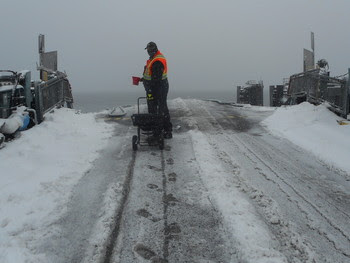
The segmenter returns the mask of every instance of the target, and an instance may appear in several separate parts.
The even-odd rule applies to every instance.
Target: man
[[[169,85],[167,77],[167,62],[165,58],[162,53],[158,50],[157,45],[153,42],[149,42],[146,47],[147,52],[149,56],[149,60],[147,60],[142,79],[146,92],[147,96],[147,101],[148,109],[149,113],[157,114],[162,114],[164,117],[164,139],[172,139],[172,124],[170,120],[170,116],[169,111],[167,105],[167,96],[169,88]]]

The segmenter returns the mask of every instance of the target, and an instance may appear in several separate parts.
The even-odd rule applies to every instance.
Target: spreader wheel
[[[162,150],[164,149],[164,133],[161,133],[160,137],[159,138],[159,149]]]
[[[138,138],[138,136],[136,135],[135,134],[132,138],[132,148],[135,152],[138,148],[137,144]]]

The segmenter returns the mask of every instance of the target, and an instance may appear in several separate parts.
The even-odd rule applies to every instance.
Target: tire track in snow
[[[214,202],[210,197],[209,192],[204,183],[200,174],[200,169],[195,157],[193,150],[193,144],[189,133],[175,135],[175,140],[171,141],[172,151],[164,151],[165,163],[165,173],[168,177],[166,198],[169,204],[167,211],[168,223],[168,227],[166,230],[166,237],[169,241],[169,245],[168,249],[169,253],[168,262],[240,262],[237,258],[236,244],[232,239],[223,223],[223,219]]]
[[[163,251],[163,258],[166,262],[168,261],[169,253],[169,243],[170,239],[169,235],[167,235],[166,231],[169,227],[168,222],[168,210],[167,191],[167,178],[165,172],[165,162],[164,153],[162,149],[161,154],[161,162],[162,176],[163,196],[163,210],[164,228],[164,232]]]
[[[285,165],[282,161],[278,160],[268,153],[276,151],[276,148],[271,147],[268,143],[263,143],[255,138],[251,136],[247,137],[249,136],[243,135],[249,139],[249,143],[253,145],[257,145],[261,146],[259,148],[264,150],[260,155],[267,159],[275,166],[274,164],[277,160],[279,165],[285,166]],[[299,170],[301,174],[302,175],[306,178],[310,179],[310,177],[307,172],[300,171],[300,167],[296,166],[295,163],[289,161],[290,157],[285,153],[283,151],[279,151],[278,154],[284,157],[283,160],[285,160],[289,166],[291,166],[295,168],[290,170],[289,173],[293,174],[293,177],[300,181],[303,184],[310,184],[310,181],[304,179],[299,176],[293,171],[298,170]],[[330,202],[328,197],[324,197],[321,202],[325,202],[334,209],[335,209],[340,213],[350,220],[350,215],[341,209],[336,206],[336,204]],[[308,172],[312,171],[312,172],[318,174],[316,175],[320,177],[323,175],[317,171],[311,170],[315,167],[309,167],[305,167],[305,169],[308,168]],[[321,162],[320,161],[320,165],[329,171],[331,171],[328,166]],[[318,184],[316,185],[321,186],[319,181],[314,181],[313,184]],[[321,183],[323,182],[322,180]]]
[[[238,187],[238,191],[235,191],[227,185],[232,183],[228,179],[227,174],[230,173],[226,166],[233,168],[237,168],[232,162],[232,160],[226,160],[221,157],[225,152],[220,152],[217,146],[213,141],[211,135],[227,136],[217,119],[210,114],[206,108],[201,105],[195,105],[195,108],[191,103],[191,109],[188,108],[192,116],[200,116],[201,118],[192,117],[191,121],[200,132],[191,132],[193,142],[197,146],[201,145],[199,149],[201,150],[196,157],[201,160],[201,164],[210,162],[212,164],[208,172],[205,168],[207,166],[202,167],[202,176],[206,185],[210,188],[216,204],[223,215],[227,225],[233,237],[240,246],[240,254],[246,262],[262,262],[265,260],[272,262],[286,262],[287,260],[278,248],[276,243],[271,239],[267,229],[264,225],[265,221],[255,215],[253,205],[247,202],[246,198]],[[214,183],[208,174],[215,174],[221,178]],[[203,138],[197,141],[197,137]]]
[[[206,118],[203,118],[203,123],[198,123],[198,129],[203,130],[208,130],[208,126],[212,125],[216,133],[223,135],[225,137],[225,141],[231,141],[233,145],[237,145],[237,141],[247,150],[242,152],[249,159],[256,164],[260,163],[269,170],[280,180],[294,192],[303,202],[311,207],[318,214],[345,239],[350,242],[349,236],[344,233],[341,228],[334,224],[330,218],[319,210],[317,206],[310,201],[299,191],[290,183],[284,178],[278,175],[278,173],[271,167],[250,148],[237,134],[233,133],[234,139],[227,134],[223,133],[223,129],[220,124],[217,120],[204,106],[200,105],[201,108],[198,113],[203,116],[204,111],[207,115]],[[266,179],[271,181],[278,186],[278,187],[290,200],[295,202],[300,211],[308,218],[308,213],[301,206],[298,201],[287,193],[280,184],[271,178],[264,174],[262,174]],[[318,231],[319,235],[325,237],[328,242],[333,246],[335,250],[347,257],[350,257],[350,253],[343,249],[338,247],[335,241],[328,236],[325,232],[320,229],[315,229]],[[253,136],[249,136],[248,140],[253,140],[258,141]],[[191,108],[193,113],[197,113],[195,109]],[[252,159],[247,153],[250,153],[253,157]],[[213,148],[217,148],[215,146],[212,141]],[[312,225],[309,225],[310,230]],[[344,216],[347,216],[346,212]]]
[[[262,164],[269,170],[281,181],[287,186],[302,200],[311,207],[312,207],[314,211],[320,215],[328,224],[336,230],[350,243],[350,238],[336,225],[323,213],[299,191],[291,184],[287,180],[280,176],[263,160],[256,154],[237,136],[234,137],[238,140],[242,146],[244,146],[248,152],[256,158]],[[284,190],[280,184],[271,178],[264,174],[261,174],[269,180],[276,184],[281,191],[292,201],[296,202],[296,204],[301,212],[309,219],[309,213],[303,209],[297,200],[291,196]],[[338,247],[337,246],[334,240],[333,240],[325,233],[319,229],[317,229],[319,234],[326,238],[330,242],[334,248],[345,256],[350,258],[350,253]],[[254,160],[247,156],[249,159]]]
[[[106,244],[106,251],[105,255],[101,261],[101,263],[108,263],[113,262],[114,258],[113,259],[114,255],[120,233],[123,231],[122,228],[124,214],[128,201],[131,197],[130,194],[132,187],[132,183],[134,176],[134,170],[136,161],[137,151],[132,151],[132,159],[129,164],[128,169],[127,175],[123,184],[122,197],[114,219],[115,224]],[[171,228],[168,223],[168,213],[169,197],[167,191],[167,177],[165,171],[166,162],[163,151],[160,151],[160,160],[161,169],[158,170],[162,175],[163,196],[162,194],[163,212],[162,219],[164,222],[164,235],[162,238],[163,248],[162,246],[163,257],[158,256],[152,249],[139,243],[135,245],[134,250],[138,255],[147,260],[157,263],[167,263],[169,255],[169,244],[171,237],[171,231],[166,231]],[[149,165],[148,169],[153,169],[157,170],[156,166]],[[149,189],[157,185],[148,185]]]
[[[116,212],[115,219],[115,224],[111,233],[108,239],[107,238],[106,251],[104,258],[100,261],[106,263],[110,263],[113,255],[113,251],[120,232],[120,227],[122,223],[122,219],[124,210],[125,207],[129,196],[130,190],[131,185],[134,174],[134,169],[136,158],[136,151],[132,151],[132,158],[129,164],[128,169],[127,175],[123,184],[122,197],[120,204]]]

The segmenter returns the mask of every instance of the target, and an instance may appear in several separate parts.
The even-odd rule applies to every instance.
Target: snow
[[[7,144],[0,152],[0,262],[24,262],[28,259],[31,263],[40,261],[40,255],[33,257],[30,248],[30,241],[40,238],[42,225],[53,220],[63,214],[65,209],[65,204],[69,198],[73,187],[81,177],[91,166],[93,161],[98,155],[98,151],[106,146],[107,138],[111,136],[112,128],[104,122],[96,122],[94,114],[76,114],[74,110],[62,108],[47,116],[43,123],[29,130],[22,132],[21,137]]]
[[[223,213],[224,220],[226,221],[226,225],[230,227],[233,234],[232,238],[237,240],[241,257],[248,262],[264,263],[271,262],[287,262],[287,259],[278,251],[274,249],[274,242],[266,227],[259,218],[254,209],[247,199],[237,188],[231,187],[229,182],[231,175],[221,166],[221,162],[216,157],[207,137],[199,131],[190,131],[197,160],[199,162],[202,176],[205,184],[212,195],[216,204]]]
[[[339,125],[337,120],[344,120],[330,111],[324,104],[317,106],[305,102],[298,105],[286,107],[277,108],[273,115],[261,122],[275,135],[286,138],[295,144],[311,152],[326,163],[350,174],[350,142],[349,138],[350,130],[350,125]]]
[[[40,239],[44,234],[41,228],[60,218],[66,210],[66,205],[78,180],[92,167],[92,163],[99,155],[99,151],[106,147],[113,133],[113,125],[95,119],[95,114],[78,114],[73,110],[63,108],[47,115],[44,122],[28,131],[22,132],[21,137],[7,144],[0,152],[0,262],[45,262],[45,254],[33,254],[32,241]],[[248,262],[287,262],[286,257],[275,248],[275,240],[270,235],[266,225],[259,217],[245,195],[237,189],[230,187],[229,177],[214,152],[209,138],[196,129],[188,132],[192,139],[194,151],[202,173],[204,183],[212,195],[213,201],[220,209],[224,220],[234,235],[243,258]],[[325,105],[315,106],[308,103],[298,105],[278,108],[249,107],[249,110],[264,111],[274,111],[271,116],[265,119],[262,123],[273,135],[284,137],[315,155],[333,167],[350,173],[350,142],[349,137],[350,125],[339,125],[336,121],[342,119],[327,109]],[[177,99],[173,101],[180,104],[182,100]]]
[[[11,91],[14,87],[14,85],[3,85],[5,86],[0,86],[0,92],[9,91]]]

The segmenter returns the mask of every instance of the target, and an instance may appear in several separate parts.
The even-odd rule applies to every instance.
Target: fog
[[[38,60],[38,34],[45,34],[46,51],[58,50],[58,68],[66,71],[73,87],[74,91],[123,91],[138,88],[131,85],[131,75],[141,76],[145,62],[148,58],[145,47],[150,40],[156,42],[160,51],[165,55],[168,61],[170,90],[186,91],[232,90],[232,94],[236,94],[236,86],[251,80],[263,81],[266,93],[269,85],[282,83],[283,78],[302,71],[303,61],[303,48],[310,49],[310,31],[315,33],[316,61],[324,57],[329,63],[332,76],[346,73],[350,63],[349,57],[350,35],[348,31],[350,7],[350,0],[321,0],[317,1],[293,0],[210,0],[133,0],[123,1],[111,0],[97,1],[87,0],[61,1],[41,0],[30,1],[24,0],[2,0],[0,21],[2,26],[0,68],[16,70],[29,69],[35,72]]]

